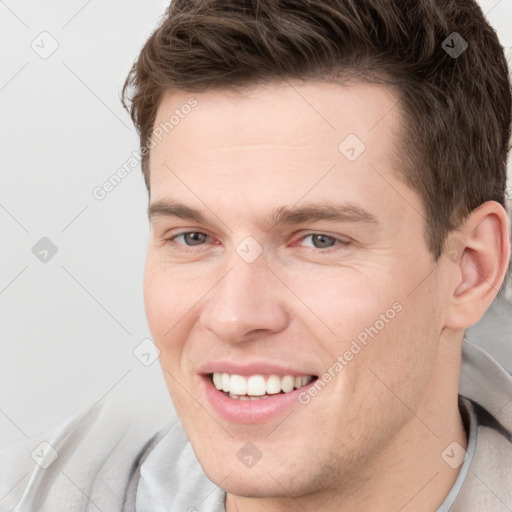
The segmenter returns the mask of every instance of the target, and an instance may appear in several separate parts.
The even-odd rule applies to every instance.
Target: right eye
[[[175,235],[168,240],[179,244],[180,245],[189,246],[189,247],[201,245],[205,243],[209,238],[205,233],[200,232],[188,231],[190,232],[185,232]]]

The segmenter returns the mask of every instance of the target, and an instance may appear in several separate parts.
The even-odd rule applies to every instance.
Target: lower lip
[[[224,419],[230,422],[242,424],[249,424],[264,423],[282,414],[295,405],[299,405],[298,400],[298,395],[309,387],[310,384],[286,393],[281,393],[273,395],[269,398],[257,400],[245,400],[231,399],[223,392],[216,389],[209,376],[205,376],[202,380],[206,396],[216,412]]]

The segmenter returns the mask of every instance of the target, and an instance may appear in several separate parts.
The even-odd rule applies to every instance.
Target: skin
[[[465,448],[467,443],[456,400],[464,328],[478,321],[492,301],[502,281],[509,255],[507,213],[494,201],[480,206],[455,235],[463,249],[455,260],[444,255],[435,263],[424,240],[424,211],[420,197],[400,179],[398,158],[402,117],[393,92],[386,87],[361,83],[342,86],[323,82],[291,82],[250,88],[237,93],[220,90],[168,93],[161,103],[154,126],[164,122],[193,95],[199,104],[150,151],[150,205],[175,200],[200,211],[206,219],[200,222],[161,213],[152,214],[145,278],[146,313],[154,341],[161,351],[160,361],[171,397],[200,463],[209,478],[227,492],[226,510],[419,511],[437,510],[459,474],[444,462],[440,454],[454,440]],[[216,359],[243,363],[268,361],[320,377],[366,328],[371,326],[397,302],[403,308],[306,406],[298,403],[265,423],[248,424],[226,421],[216,413],[202,391],[200,367]],[[266,224],[261,221],[279,208],[348,203],[370,213],[377,222],[306,219],[294,224]],[[367,149],[352,163],[337,148],[350,132],[363,141]],[[248,235],[254,238],[264,251],[253,263],[246,263],[235,249]],[[240,462],[236,454],[250,440],[263,457],[250,469]],[[183,232],[205,233],[199,244],[190,246]],[[328,247],[315,245],[314,233],[326,234]]]

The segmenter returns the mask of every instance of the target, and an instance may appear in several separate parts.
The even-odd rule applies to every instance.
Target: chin
[[[221,478],[217,481],[213,480],[215,484],[231,495],[249,498],[277,498],[293,496],[294,495],[285,491],[285,485],[281,486],[266,473],[264,477],[260,474],[248,474],[244,475],[232,473],[228,478],[223,479]]]
[[[303,471],[298,473],[293,473],[291,468],[264,466],[261,461],[252,468],[244,468],[234,469],[227,466],[215,467],[202,466],[209,479],[227,493],[237,496],[251,498],[280,498],[299,497],[318,490],[318,483]]]

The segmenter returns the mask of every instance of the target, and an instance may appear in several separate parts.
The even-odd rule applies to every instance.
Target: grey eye
[[[326,235],[320,234],[316,234],[314,235],[310,235],[313,246],[317,248],[328,248],[334,246],[336,243],[336,239],[332,237]]]
[[[206,234],[198,232],[188,232],[190,233],[185,233],[181,235],[186,245],[193,246],[200,245],[206,241],[208,237]]]

